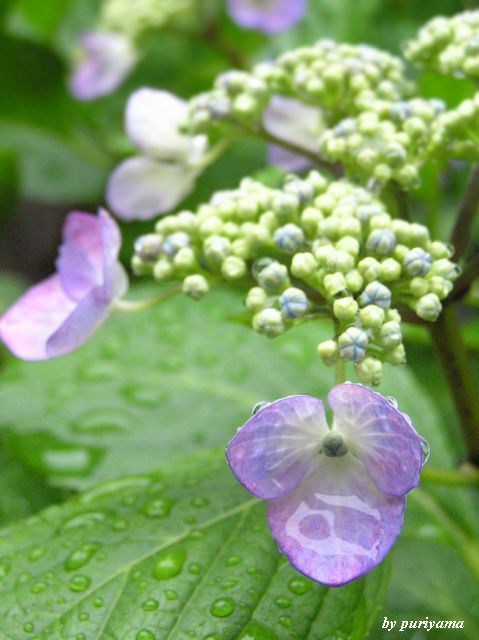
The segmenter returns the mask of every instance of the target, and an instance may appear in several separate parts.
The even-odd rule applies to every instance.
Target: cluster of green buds
[[[479,157],[479,93],[476,93],[473,98],[464,100],[455,108],[440,115],[434,123],[432,129],[429,144],[429,153],[434,155],[440,152],[447,154],[447,156],[465,160],[476,161]]]
[[[412,61],[425,67],[433,69],[441,73],[458,77],[464,77],[479,78],[479,10],[462,12],[450,18],[442,17],[437,17],[428,22],[420,31],[416,39],[409,42],[406,48],[406,56]]]
[[[282,189],[271,189],[249,178],[243,180],[239,189],[216,193],[209,203],[199,207],[196,213],[185,211],[163,218],[158,222],[154,233],[140,237],[136,242],[133,268],[137,275],[151,274],[157,281],[181,280],[184,293],[196,299],[205,295],[214,281],[230,281],[250,285],[245,302],[254,330],[273,338],[299,323],[325,316],[333,318],[335,331],[332,338],[318,345],[318,353],[329,366],[341,359],[353,363],[358,377],[363,382],[379,384],[383,362],[397,365],[404,363],[405,355],[397,304],[408,305],[425,321],[435,321],[441,310],[441,301],[450,293],[458,269],[450,260],[452,252],[443,242],[431,241],[427,227],[391,217],[382,201],[371,192],[344,180],[330,181],[314,170],[304,179],[288,176]]]
[[[99,21],[99,27],[104,31],[121,33],[134,40],[150,30],[161,28],[172,21],[189,15],[198,3],[197,0],[176,0],[172,2],[168,0],[104,0]]]
[[[416,187],[419,181],[419,168],[428,153],[431,129],[438,116],[446,109],[443,101],[415,98],[392,102],[376,101],[374,108],[364,111],[359,116],[344,119],[333,128],[327,130],[320,136],[319,147],[322,157],[328,160],[341,162],[350,176],[361,178],[372,178],[381,185],[393,180],[407,190]]]

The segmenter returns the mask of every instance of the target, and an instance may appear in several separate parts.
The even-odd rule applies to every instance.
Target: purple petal
[[[6,311],[0,319],[0,335],[5,344],[17,357],[27,360],[40,360],[48,358],[46,344],[51,335],[56,331],[75,308],[75,302],[66,295],[59,276],[55,274],[29,289],[23,296]]]
[[[286,171],[295,172],[301,172],[309,169],[312,165],[311,160],[302,155],[293,152],[278,145],[268,145],[267,152],[267,157],[268,163],[276,166]]]
[[[80,302],[76,305],[68,316],[52,335],[48,339],[46,345],[46,351],[47,357],[51,358],[65,355],[76,349],[89,339],[108,316],[110,309],[110,302],[105,300],[104,296],[103,289],[100,287],[93,290]]]
[[[284,495],[293,490],[308,472],[314,460],[318,457],[321,437],[328,431],[322,401],[306,394],[282,398],[268,405],[250,418],[229,443],[226,450],[226,457],[233,472],[239,481],[252,493],[261,498],[275,498]]]
[[[98,218],[94,215],[82,212],[70,212],[66,218],[63,229],[63,241],[60,247],[56,265],[64,289],[68,296],[77,301],[82,299],[93,287],[100,285],[103,281],[103,250]]]
[[[173,208],[191,192],[194,187],[197,171],[180,165],[162,163],[141,157],[133,157],[124,161],[114,170],[109,179],[106,196],[110,209],[119,217],[126,220],[137,219],[149,219],[157,214],[166,212]]]
[[[303,15],[306,9],[306,0],[228,0],[228,10],[232,18],[240,25],[247,28],[256,29],[265,33],[270,34],[284,30],[295,24]]]
[[[328,395],[328,401],[334,413],[336,427],[344,436],[350,447],[361,460],[378,489],[388,494],[398,496],[406,493],[418,484],[422,461],[422,444],[419,436],[397,408],[391,405],[386,398],[372,390],[359,384],[345,383],[334,387]]]
[[[293,493],[268,502],[267,516],[272,535],[295,568],[312,579],[329,586],[339,586],[364,574],[380,562],[396,540],[402,526],[405,498],[386,495],[378,490],[368,476],[362,464],[351,455],[340,458],[322,458],[318,465]]]
[[[103,290],[105,299],[110,301],[115,297],[121,297],[126,293],[128,286],[128,281],[126,273],[118,259],[121,243],[121,236],[119,228],[117,224],[105,209],[100,209],[98,216],[98,221],[102,252],[103,282]]]
[[[125,36],[115,33],[89,32],[80,39],[81,53],[81,59],[73,71],[69,84],[70,91],[78,100],[91,100],[97,97],[111,93],[122,81],[136,62],[137,55],[131,44]]]
[[[188,108],[186,102],[169,92],[147,88],[141,88],[133,93],[128,100],[125,115],[127,135],[143,154],[161,160],[176,160],[183,161],[189,157],[191,150],[191,137],[181,133],[179,127],[187,118]]]

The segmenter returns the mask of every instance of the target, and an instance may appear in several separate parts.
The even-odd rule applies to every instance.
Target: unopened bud
[[[358,311],[358,304],[353,297],[347,296],[349,297],[340,298],[334,301],[333,307],[333,311],[334,315],[337,319],[349,322],[354,319]]]
[[[296,277],[303,279],[308,278],[314,274],[317,269],[318,264],[313,254],[308,252],[298,253],[294,255],[291,264],[291,273]]]
[[[360,381],[365,384],[369,384],[376,386],[380,384],[382,373],[382,362],[376,358],[368,356],[361,361],[354,364],[356,373]]]
[[[346,283],[344,275],[341,273],[337,273],[333,274],[327,274],[324,278],[323,285],[330,297],[334,297],[340,293],[346,290]]]
[[[205,295],[209,290],[209,285],[206,279],[202,275],[198,274],[194,274],[186,277],[183,282],[182,287],[182,292],[194,299],[199,299]]]
[[[289,282],[287,267],[279,262],[274,261],[260,271],[257,278],[259,285],[267,290],[273,291],[284,288]]]
[[[410,275],[417,276],[423,276],[428,273],[432,263],[432,259],[429,253],[418,247],[411,249],[404,258],[403,264],[406,270]]]
[[[386,349],[392,349],[396,347],[402,343],[402,334],[400,324],[393,320],[391,320],[384,323],[379,331],[378,340],[381,346],[382,346]]]
[[[268,296],[266,292],[260,287],[252,287],[248,292],[247,296],[245,300],[245,305],[250,311],[256,312],[264,308],[266,304]]]
[[[382,325],[384,321],[385,317],[385,313],[383,309],[376,305],[367,305],[366,307],[362,308],[359,314],[360,318],[361,324],[364,328],[369,328],[375,330],[379,329]]]
[[[258,332],[264,334],[269,337],[274,337],[284,332],[285,327],[282,315],[279,310],[272,308],[268,308],[260,311],[253,317],[253,329]]]
[[[380,255],[386,255],[394,250],[396,243],[396,238],[392,230],[388,229],[374,229],[369,236],[366,243],[366,249],[369,251],[374,252]]]
[[[355,327],[350,327],[338,337],[339,350],[341,358],[354,362],[362,360],[365,356],[368,343],[368,337],[366,332]]]
[[[323,342],[318,345],[317,348],[318,353],[322,360],[327,366],[331,366],[335,364],[339,357],[339,350],[338,345],[336,341],[331,339]]]
[[[304,246],[305,238],[302,229],[294,224],[290,223],[278,228],[274,233],[273,238],[274,242],[279,248],[288,253],[294,253],[300,249],[303,244]]]
[[[384,285],[377,281],[369,283],[361,294],[359,300],[360,306],[377,305],[385,310],[389,308],[391,303],[391,291]]]
[[[283,292],[280,297],[279,300],[281,307],[281,311],[284,317],[292,319],[303,316],[307,312],[309,304],[307,296],[300,288],[290,287]]]
[[[221,267],[221,271],[224,277],[228,280],[236,280],[240,279],[246,275],[247,269],[246,264],[244,260],[236,256],[228,256],[224,261]]]
[[[418,316],[424,320],[429,321],[436,321],[442,309],[442,306],[438,296],[432,292],[421,297],[416,303],[414,308]]]

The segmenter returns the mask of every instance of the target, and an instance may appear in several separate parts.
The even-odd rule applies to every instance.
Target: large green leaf
[[[255,402],[297,393],[310,393],[324,398],[332,385],[334,372],[323,367],[316,354],[316,344],[330,335],[331,329],[328,323],[317,322],[302,326],[272,342],[237,323],[225,322],[226,311],[236,312],[242,309],[241,296],[232,292],[217,291],[198,303],[180,296],[149,312],[133,315],[116,316],[82,349],[62,359],[40,363],[11,362],[3,373],[0,388],[2,424],[10,430],[12,445],[35,470],[51,476],[58,485],[80,487],[119,475],[155,470],[161,462],[181,453],[225,444],[249,415]],[[439,417],[433,405],[405,368],[387,373],[382,392],[396,397],[402,409],[413,417],[418,430],[433,442],[432,459],[447,460],[447,450],[441,434]],[[144,297],[152,293],[151,287],[141,290]]]
[[[81,640],[179,640],[190,638],[217,640],[290,640],[363,639],[381,604],[388,572],[385,562],[367,576],[341,588],[327,588],[310,581],[294,571],[276,549],[265,524],[264,506],[241,488],[227,468],[222,452],[203,452],[164,468],[160,475],[131,476],[101,485],[60,507],[54,507],[0,534],[0,639],[5,640],[64,640],[71,637]]]

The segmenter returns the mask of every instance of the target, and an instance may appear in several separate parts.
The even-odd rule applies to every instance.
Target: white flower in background
[[[140,155],[132,157],[122,162],[112,173],[108,183],[106,197],[110,208],[121,219],[148,219],[159,213],[163,213],[173,208],[191,192],[194,187],[196,178],[203,168],[201,162],[207,147],[206,136],[190,136],[181,132],[179,126],[187,120],[187,102],[166,91],[143,88],[133,93],[128,100],[125,117],[125,124],[127,135],[140,152]]]

